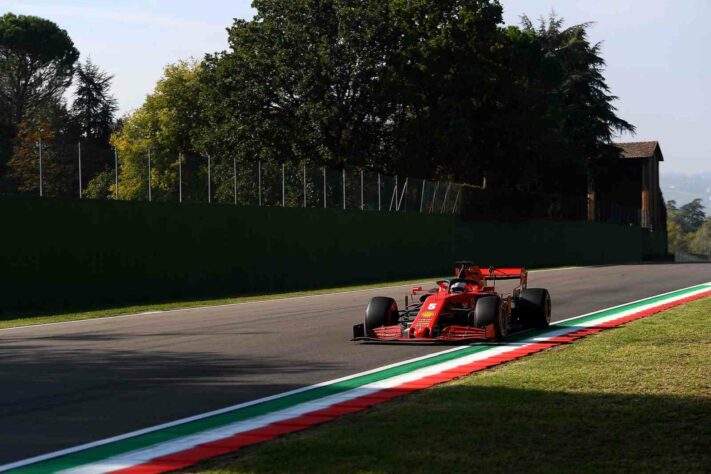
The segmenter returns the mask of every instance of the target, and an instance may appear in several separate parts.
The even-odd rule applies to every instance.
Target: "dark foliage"
[[[602,74],[604,66],[599,44],[589,44],[586,24],[563,28],[563,20],[553,15],[537,27],[525,16],[521,27],[502,28],[502,8],[497,0],[420,1],[258,0],[253,4],[258,12],[253,21],[237,20],[229,30],[230,50],[206,56],[201,76],[201,102],[207,124],[196,147],[217,156],[250,156],[279,162],[315,159],[336,166],[354,165],[419,177],[447,178],[479,184],[485,179],[491,188],[583,195],[589,168],[602,175],[605,160],[618,156],[611,139],[616,132],[634,132],[634,128],[616,115],[612,96]]]

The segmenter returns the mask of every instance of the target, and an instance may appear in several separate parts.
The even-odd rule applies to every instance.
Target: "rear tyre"
[[[394,299],[387,297],[373,297],[366,308],[365,323],[365,331],[378,327],[385,326],[394,325],[398,323],[399,317],[398,309],[396,301]]]
[[[549,326],[551,318],[551,300],[550,295],[547,289],[537,288],[527,289],[522,291],[518,299],[518,308],[517,310],[520,321],[527,327],[540,328],[545,328]]]

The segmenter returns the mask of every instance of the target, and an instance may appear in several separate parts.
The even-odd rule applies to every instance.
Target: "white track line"
[[[326,381],[277,394],[237,404],[220,409],[145,428],[120,435],[41,455],[13,463],[0,466],[0,472],[30,464],[104,445],[141,435],[180,425],[190,422],[233,411],[243,408],[281,398],[313,389],[333,384],[410,363],[434,357],[439,355],[464,349],[469,346],[460,346],[391,364],[366,371]]]
[[[315,298],[370,291],[408,287],[425,283],[429,283],[433,280],[422,280],[400,285],[387,286],[338,291],[311,295],[289,296],[281,298],[277,297],[268,299],[250,301],[179,308],[164,310],[149,310],[141,312],[111,316],[87,318],[68,321],[64,321],[48,323],[31,324],[0,329],[1,332],[58,325],[91,322],[99,322],[114,319],[134,317],[148,315],[163,315],[175,312],[199,310],[210,308],[219,308],[233,306],[255,304],[260,304],[299,299]],[[563,267],[557,268],[534,270],[529,271],[529,273],[536,273],[562,271],[583,268],[587,267]],[[263,295],[266,299],[271,295]]]
[[[561,328],[545,336],[529,338],[511,345],[504,345],[419,369],[366,385],[344,392],[314,400],[250,419],[233,423],[119,455],[98,462],[61,471],[64,474],[99,474],[143,464],[153,459],[192,448],[198,445],[214,441],[290,419],[342,402],[368,395],[384,389],[391,388],[451,369],[516,350],[520,348],[579,330],[578,326]],[[638,307],[583,323],[580,327],[590,326],[604,322],[622,318],[678,300],[709,291],[709,287]]]
[[[228,412],[324,386],[351,379],[410,363],[435,357],[446,353],[458,351],[471,346],[458,346],[449,349],[362,372],[278,394],[204,413],[101,440],[62,450],[53,452],[0,466],[0,472],[24,466],[118,441]],[[400,376],[395,376],[393,380],[416,373],[449,364],[461,365],[463,360],[468,360],[473,357],[489,357],[497,351],[505,352],[509,350],[513,350],[527,344],[537,342],[576,330],[576,328],[563,328],[542,338],[531,338],[529,342],[522,341],[506,346],[495,347],[491,350],[471,355],[428,367]],[[708,288],[702,288],[696,291],[644,306],[606,317],[603,320],[615,319],[666,303],[708,291]],[[637,303],[646,299],[655,298],[702,285],[711,285],[711,281],[653,296],[631,302],[606,308],[564,320],[569,321],[589,316],[596,313],[618,308],[627,305]],[[391,385],[386,380],[354,389],[358,390],[367,387],[381,389]],[[582,324],[581,326],[592,325],[602,320]],[[293,412],[295,407],[290,407],[284,410]],[[337,396],[342,396],[351,392],[345,392]],[[554,325],[564,321],[556,321]],[[309,403],[315,403],[322,399]]]

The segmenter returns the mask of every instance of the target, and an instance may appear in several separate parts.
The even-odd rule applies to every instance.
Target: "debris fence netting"
[[[128,159],[116,153],[78,145],[75,158],[46,146],[25,171],[27,181],[21,192],[48,197],[77,197],[81,198],[161,201],[189,203],[217,203],[247,206],[320,208],[324,209],[393,212],[415,212],[433,214],[456,214],[472,220],[510,220],[533,219],[564,220],[589,220],[639,226],[644,223],[641,209],[599,201],[592,205],[584,195],[576,197],[533,193],[504,189],[489,189],[448,181],[431,180],[395,175],[354,167],[336,168],[310,161],[284,163],[191,155],[162,156],[156,152]]]
[[[226,181],[211,186],[218,191],[212,198],[213,202],[234,203],[241,205],[321,208],[345,210],[439,213],[458,213],[461,206],[463,185],[450,182],[430,181],[399,176],[394,176],[361,169],[337,169],[309,163],[234,163],[231,176],[217,175],[210,179]]]

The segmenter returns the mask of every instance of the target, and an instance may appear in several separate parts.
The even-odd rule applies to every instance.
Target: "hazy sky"
[[[620,97],[617,106],[622,117],[637,126],[637,136],[621,138],[628,141],[659,140],[666,160],[661,171],[697,172],[711,170],[711,117],[708,110],[711,105],[711,56],[708,52],[711,36],[708,20],[711,16],[711,0],[502,0],[506,24],[517,24],[524,13],[533,18],[548,14],[553,9],[570,24],[594,20],[591,36],[594,41],[604,40],[603,53],[607,63],[606,76],[614,94]],[[52,20],[68,31],[84,58],[90,56],[95,63],[114,75],[114,91],[123,113],[140,106],[146,94],[152,90],[165,65],[189,57],[201,58],[205,53],[226,49],[226,29],[234,17],[249,18],[253,15],[249,0],[149,0],[95,1],[83,0],[50,1],[32,0],[0,0],[0,14],[7,12],[38,15]]]

